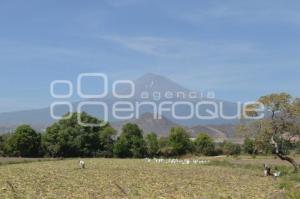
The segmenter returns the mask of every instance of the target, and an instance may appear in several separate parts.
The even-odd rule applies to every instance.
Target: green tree
[[[126,123],[122,128],[122,132],[120,136],[114,146],[114,154],[118,157],[124,158],[126,157],[130,157],[139,158],[143,157],[146,153],[145,140],[144,142],[142,131],[138,126],[138,125],[130,123]]]
[[[0,156],[5,156],[5,144],[9,135],[10,134],[3,134],[1,135],[0,136]]]
[[[214,155],[215,147],[213,140],[211,137],[204,133],[199,133],[195,141],[194,140],[195,151],[197,154],[206,155]]]
[[[121,158],[132,157],[132,153],[131,153],[129,148],[130,146],[129,140],[128,140],[124,137],[118,137],[118,138],[114,145],[113,150],[113,154],[117,157]]]
[[[79,124],[78,119],[80,117],[82,122],[87,123],[95,124],[99,124],[102,122],[96,118],[91,116],[84,112],[82,113],[72,113],[70,118],[64,118],[47,128],[46,132],[43,137],[43,147],[47,155],[54,157],[64,157],[87,156],[94,156],[99,153],[100,149],[100,136],[101,132],[104,129],[109,127],[109,124],[100,127],[99,125],[89,126],[83,126]]]
[[[159,145],[158,141],[157,136],[156,134],[152,132],[153,133],[151,133],[147,135],[146,134],[145,140],[146,142],[147,154],[149,157],[153,157],[157,155],[159,151]]]
[[[239,155],[241,153],[241,149],[240,145],[232,143],[233,142],[225,142],[223,146],[223,153],[228,156],[229,155]]]
[[[158,140],[158,144],[160,149],[168,146],[168,137],[160,137]]]
[[[100,133],[99,140],[100,138],[101,154],[102,156],[107,157],[112,157],[113,155],[113,150],[115,139],[116,134],[116,130],[113,128],[109,126],[105,127]]]
[[[264,120],[258,120],[253,122],[249,122],[240,126],[240,129],[242,129],[239,134],[242,135],[247,138],[252,140],[253,141],[254,149],[256,153],[271,154],[273,150],[273,146],[271,145],[270,140],[268,133],[270,130],[271,132],[271,127],[270,122],[266,121],[268,120],[262,119]]]
[[[258,141],[264,142],[267,144],[271,143],[272,146],[275,153],[280,159],[288,162],[293,165],[295,171],[298,171],[299,167],[298,163],[294,159],[288,155],[289,148],[296,138],[300,136],[300,128],[299,124],[300,110],[300,99],[296,98],[291,98],[293,97],[286,93],[281,93],[277,94],[273,94],[262,96],[259,100],[263,105],[264,103],[265,108],[268,113],[267,117],[263,119],[264,125],[259,126],[263,129],[258,132],[263,135],[258,136],[258,138],[264,138]]]
[[[255,149],[255,142],[254,140],[249,138],[250,137],[246,137],[243,144],[243,149],[245,153],[253,155],[254,154],[256,150]]]
[[[11,135],[9,137],[5,145],[5,150],[7,154],[11,156],[32,157],[38,157],[40,154],[41,150],[41,135],[38,133],[28,125],[22,125],[18,127],[17,127],[16,131]]]
[[[186,154],[186,153],[191,151],[192,147],[192,143],[190,140],[190,135],[186,132],[184,128],[180,127],[172,127],[168,139],[168,146],[172,148],[172,151],[173,155],[181,155]]]
[[[173,155],[173,152],[172,147],[170,147],[168,143],[169,143],[168,137],[160,137],[158,140],[159,151],[159,155],[161,155],[165,157],[169,157]]]
[[[256,131],[255,140],[255,146],[259,153],[268,154],[274,153],[273,152],[273,150],[274,148],[270,142],[270,137],[268,132],[272,131],[271,130],[269,124],[263,121],[258,121],[261,122],[260,127],[258,131]]]

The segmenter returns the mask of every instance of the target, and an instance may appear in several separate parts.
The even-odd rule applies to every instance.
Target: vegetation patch
[[[68,159],[70,160],[43,162],[35,162],[26,164],[4,165],[0,167],[0,198],[209,198],[213,199],[220,198],[268,198],[272,195],[282,193],[278,182],[272,178],[264,177],[260,171],[238,168],[234,168],[219,166],[208,166],[191,164],[187,165],[177,164],[173,165],[169,164],[164,164],[148,163],[142,160],[130,159],[84,159],[86,165],[86,169],[79,169],[79,160],[75,159]]]

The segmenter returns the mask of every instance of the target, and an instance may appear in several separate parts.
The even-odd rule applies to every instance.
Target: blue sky
[[[65,0],[52,0],[44,1],[34,0],[0,0],[0,112],[46,107],[52,102],[49,92],[50,81],[57,79],[69,79],[74,81],[79,73],[86,72],[104,72],[108,74],[111,80],[118,79],[134,79],[148,72],[156,73],[169,77],[185,87],[195,90],[214,90],[218,98],[235,101],[240,100],[244,101],[255,99],[267,93],[285,91],[299,97],[300,73],[300,5],[299,1],[257,0],[246,1],[202,0],[99,0],[95,1]]]

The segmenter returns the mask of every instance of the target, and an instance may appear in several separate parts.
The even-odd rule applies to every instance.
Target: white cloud
[[[225,57],[229,55],[249,55],[257,52],[255,45],[249,42],[237,41],[194,41],[177,39],[173,39],[158,37],[135,37],[113,36],[101,36],[100,38],[114,42],[122,46],[134,51],[145,54],[153,56],[162,57],[179,58],[198,57]]]
[[[97,51],[92,50],[87,48],[77,48],[65,46],[35,44],[31,43],[17,41],[11,40],[0,40],[0,58],[2,62],[6,61],[8,63],[31,63],[35,64],[38,60],[42,60],[47,63],[49,61],[57,61],[62,62],[75,60],[82,62],[86,60],[93,60],[94,57],[97,57]]]
[[[179,15],[181,19],[185,20],[189,22],[198,24],[205,23],[209,20],[224,20],[228,19],[232,22],[234,21],[244,23],[265,23],[272,22],[300,24],[300,19],[299,6],[297,4],[293,7],[288,6],[285,1],[278,2],[274,1],[267,1],[263,2],[261,1],[257,2],[253,1],[241,1],[237,2],[235,1],[231,3],[224,4],[224,2],[218,4],[214,4],[207,7],[202,7],[191,10],[187,12],[183,12]]]
[[[22,42],[7,40],[0,40],[0,47],[1,45],[0,51],[1,57],[5,58],[9,58],[11,57],[15,59],[18,58],[24,58],[28,59],[36,57],[53,56],[57,55],[56,56],[60,55],[65,56],[76,56],[77,52],[67,48],[50,46],[43,46],[26,43]]]

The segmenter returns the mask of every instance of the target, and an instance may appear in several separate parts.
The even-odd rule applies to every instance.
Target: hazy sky
[[[196,90],[214,90],[218,98],[232,101],[254,99],[262,95],[272,92],[286,91],[296,96],[300,95],[300,1],[278,0],[219,1],[209,0],[99,0],[95,1],[63,0],[34,1],[30,0],[0,0],[0,112],[42,107],[47,107],[52,100],[49,94],[49,86],[51,81],[57,79],[66,79],[75,80],[78,74],[82,72],[104,72],[108,74],[111,80],[118,79],[134,79],[148,72],[160,74],[170,78],[188,88]]]

